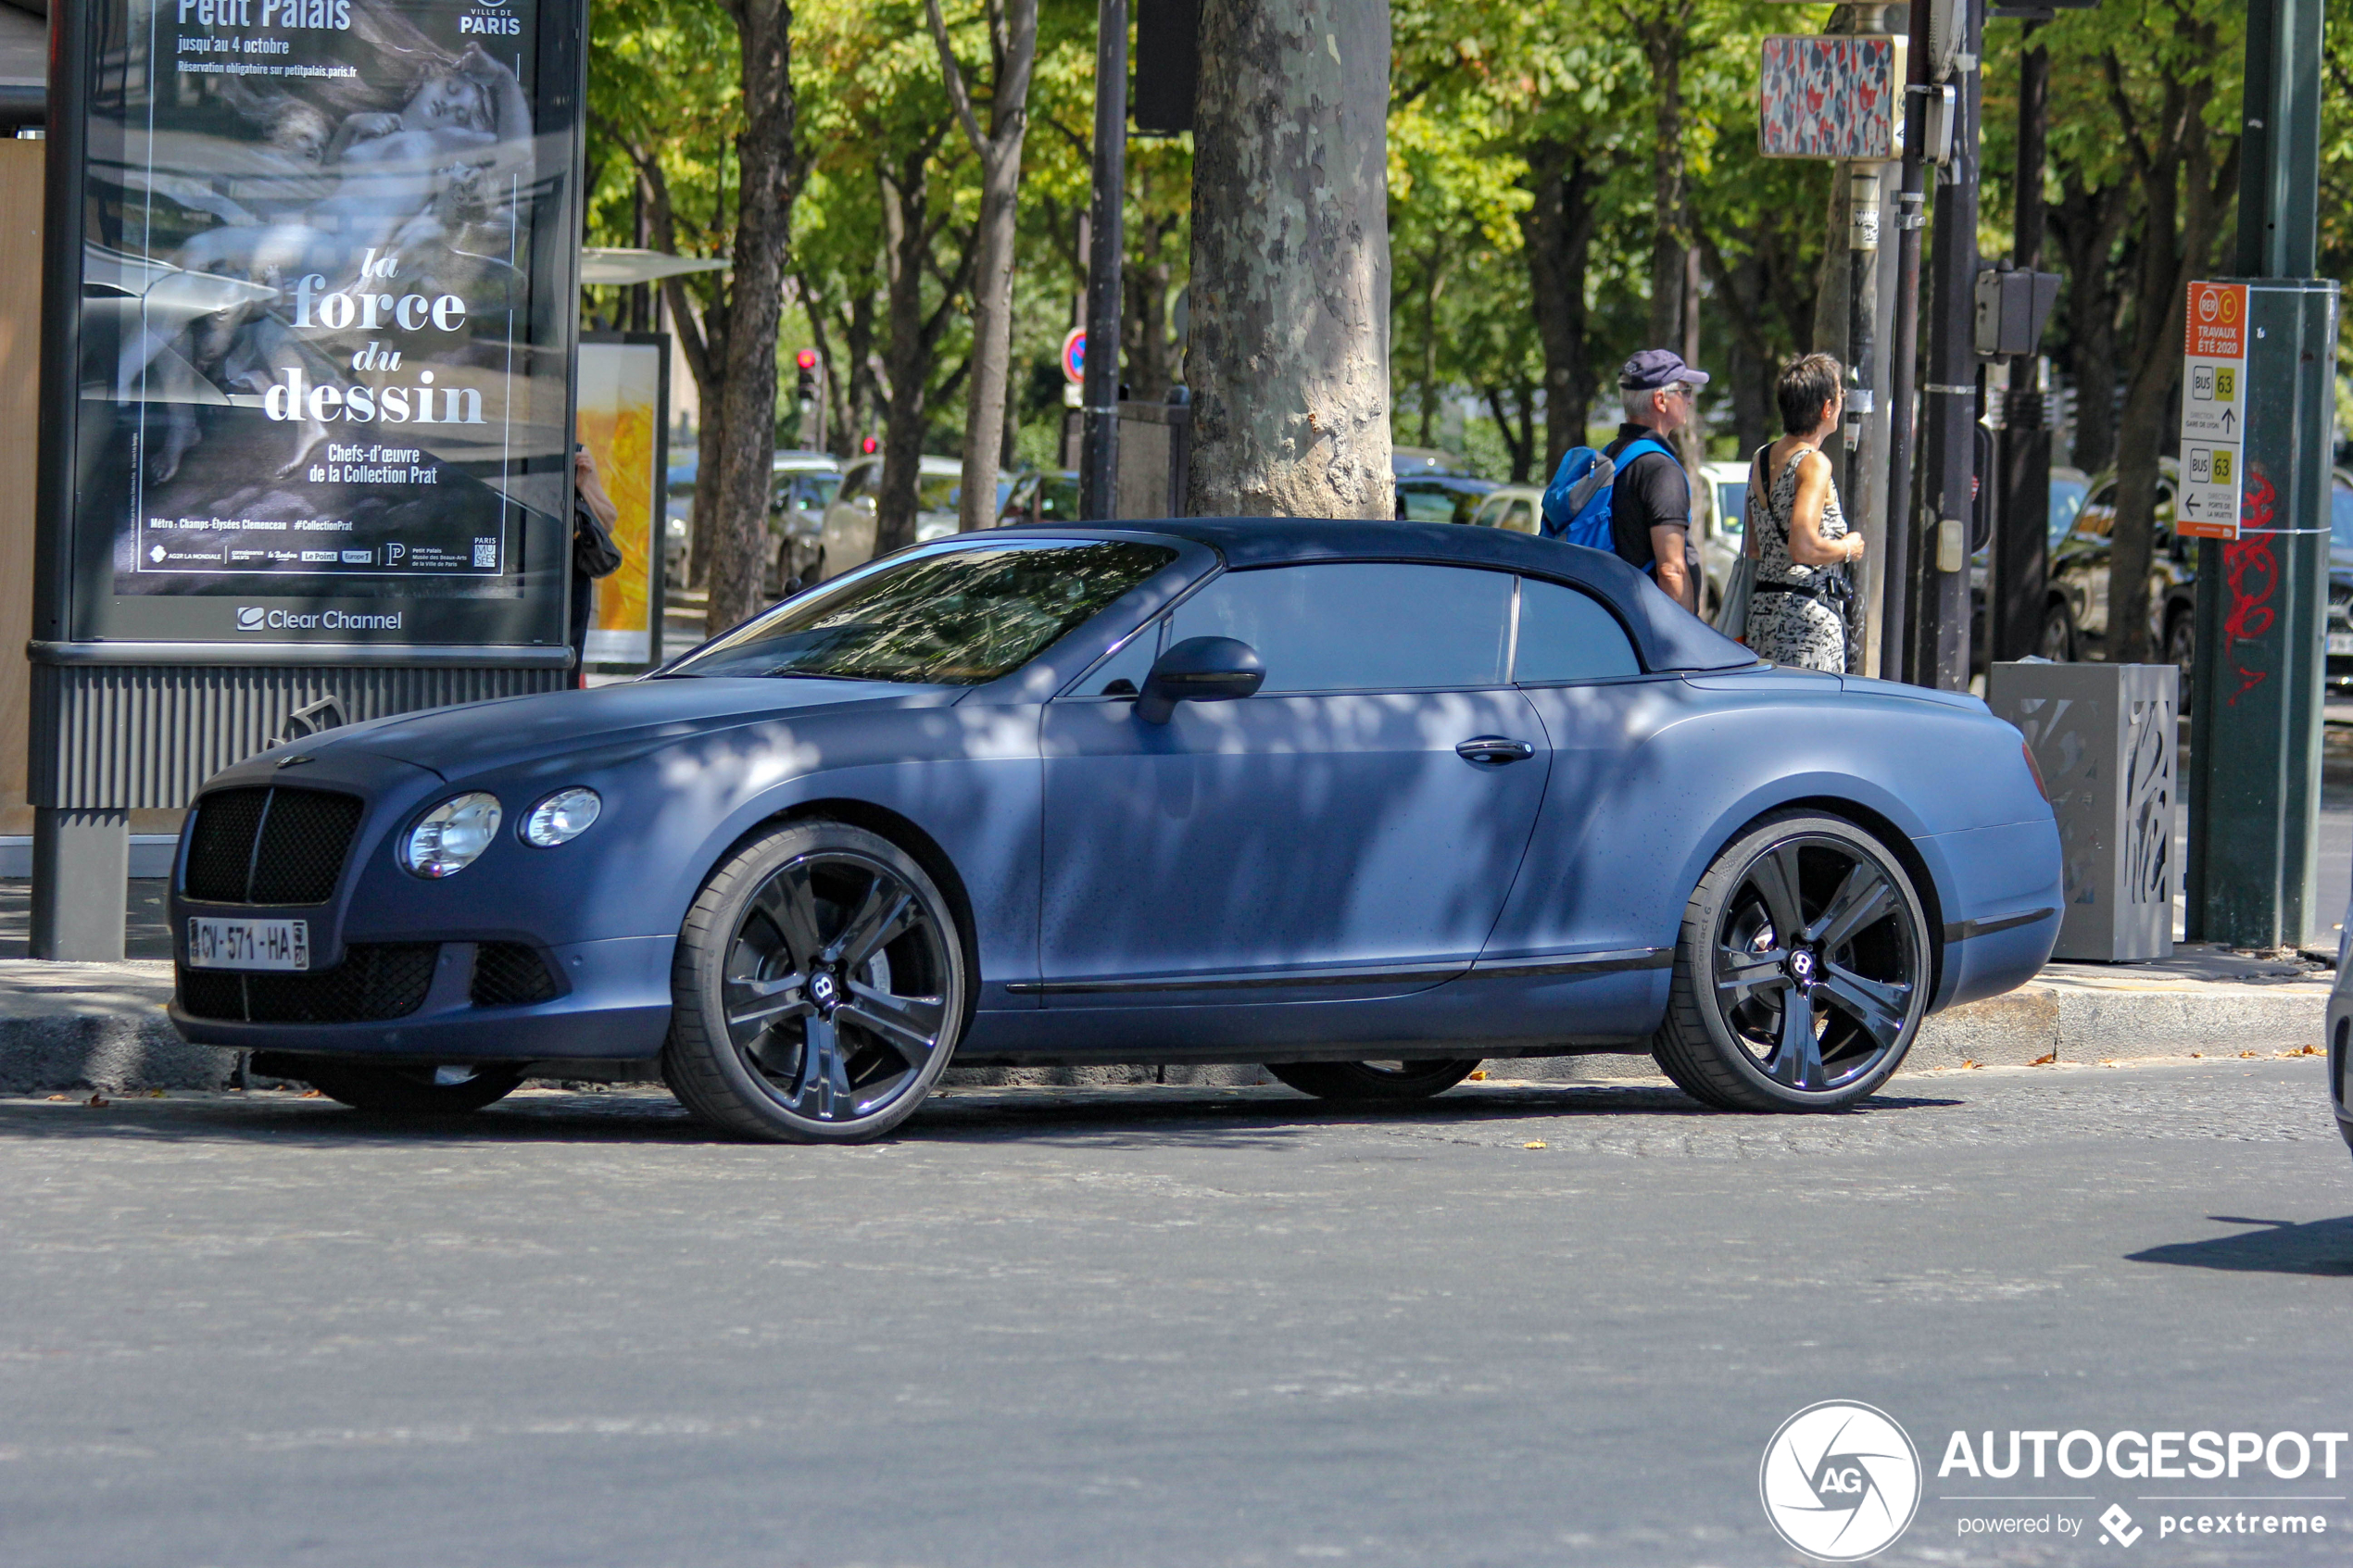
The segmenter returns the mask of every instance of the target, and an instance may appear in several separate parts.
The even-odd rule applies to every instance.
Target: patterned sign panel
[[[1774,35],[1764,39],[1760,76],[1760,150],[1764,156],[1886,162],[1902,157],[1900,110],[1906,67],[1905,41],[1890,36]]]

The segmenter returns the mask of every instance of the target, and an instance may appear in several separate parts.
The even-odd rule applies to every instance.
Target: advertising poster
[[[576,413],[578,442],[590,452],[605,489],[619,512],[612,533],[624,558],[617,571],[595,583],[592,617],[584,651],[588,662],[644,666],[661,659],[658,604],[661,590],[658,515],[666,455],[669,337],[659,333],[599,333],[584,336],[578,351]]]
[[[92,17],[74,532],[83,634],[213,637],[257,631],[348,639],[547,643],[560,638],[572,263],[562,251],[573,161],[571,62],[550,82],[537,0],[119,0]],[[552,128],[539,100],[553,88],[565,111]]]

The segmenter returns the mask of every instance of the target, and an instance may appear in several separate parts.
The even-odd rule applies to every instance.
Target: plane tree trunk
[[[1204,0],[1201,20],[1202,65],[1196,117],[1187,374],[1195,396],[1189,509],[1196,515],[1393,517],[1389,349],[1390,265],[1385,179],[1390,24],[1382,0]]]

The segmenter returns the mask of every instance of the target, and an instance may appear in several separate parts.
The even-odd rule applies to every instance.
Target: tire
[[[1429,1060],[1267,1063],[1265,1070],[1289,1086],[1316,1098],[1342,1101],[1394,1103],[1429,1098],[1454,1086],[1478,1066],[1479,1059]]]
[[[738,849],[710,876],[684,922],[673,970],[673,1022],[663,1057],[663,1075],[681,1102],[704,1123],[738,1136],[781,1142],[854,1143],[883,1135],[913,1112],[948,1065],[965,1022],[973,989],[967,945],[951,906],[918,863],[887,838],[847,824],[819,819],[772,831]]]
[[[1931,957],[1928,920],[1908,873],[1879,840],[1849,822],[1814,812],[1789,811],[1762,820],[1721,852],[1697,884],[1680,925],[1667,1016],[1652,1047],[1662,1070],[1689,1095],[1718,1109],[1746,1111],[1825,1111],[1847,1109],[1877,1090],[1899,1066],[1926,1014]],[[1803,1031],[1793,1031],[1792,998],[1805,1001]]]
[[[2055,662],[2073,662],[2075,638],[2071,615],[2065,603],[2053,603],[2046,608],[2042,633],[2035,651],[2041,657]]]
[[[360,1111],[377,1114],[412,1116],[465,1114],[479,1110],[513,1092],[522,1081],[522,1070],[481,1065],[397,1067],[334,1060],[303,1064],[296,1075],[330,1098]]]

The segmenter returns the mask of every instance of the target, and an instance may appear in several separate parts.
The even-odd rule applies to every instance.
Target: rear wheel
[[[913,1112],[947,1065],[964,1022],[970,983],[964,946],[952,909],[920,864],[887,839],[847,824],[821,821],[795,824],[754,840],[712,873],[686,919],[673,967],[673,1031],[663,1055],[664,1076],[683,1104],[699,1118],[732,1134],[774,1141],[849,1143],[881,1136]]]
[[[1681,925],[1667,1017],[1653,1046],[1661,1068],[1688,1094],[1719,1109],[1758,1111],[1843,1110],[1875,1091],[1899,1066],[1926,1012],[1930,951],[1926,916],[1906,872],[1877,840],[1849,822],[1813,813],[1791,812],[1766,819],[1722,852],[1694,890]]]
[[[2036,653],[2041,657],[2055,662],[2071,662],[2074,657],[2074,631],[2071,616],[2065,603],[2056,602],[2047,607]]]
[[[1268,1063],[1265,1070],[1281,1082],[1303,1093],[1326,1099],[1399,1102],[1430,1098],[1454,1086],[1478,1066],[1478,1058],[1432,1060]]]
[[[392,1066],[331,1060],[303,1063],[296,1074],[330,1098],[359,1110],[381,1114],[413,1115],[460,1114],[481,1110],[512,1092],[523,1081],[522,1070],[481,1065]]]

